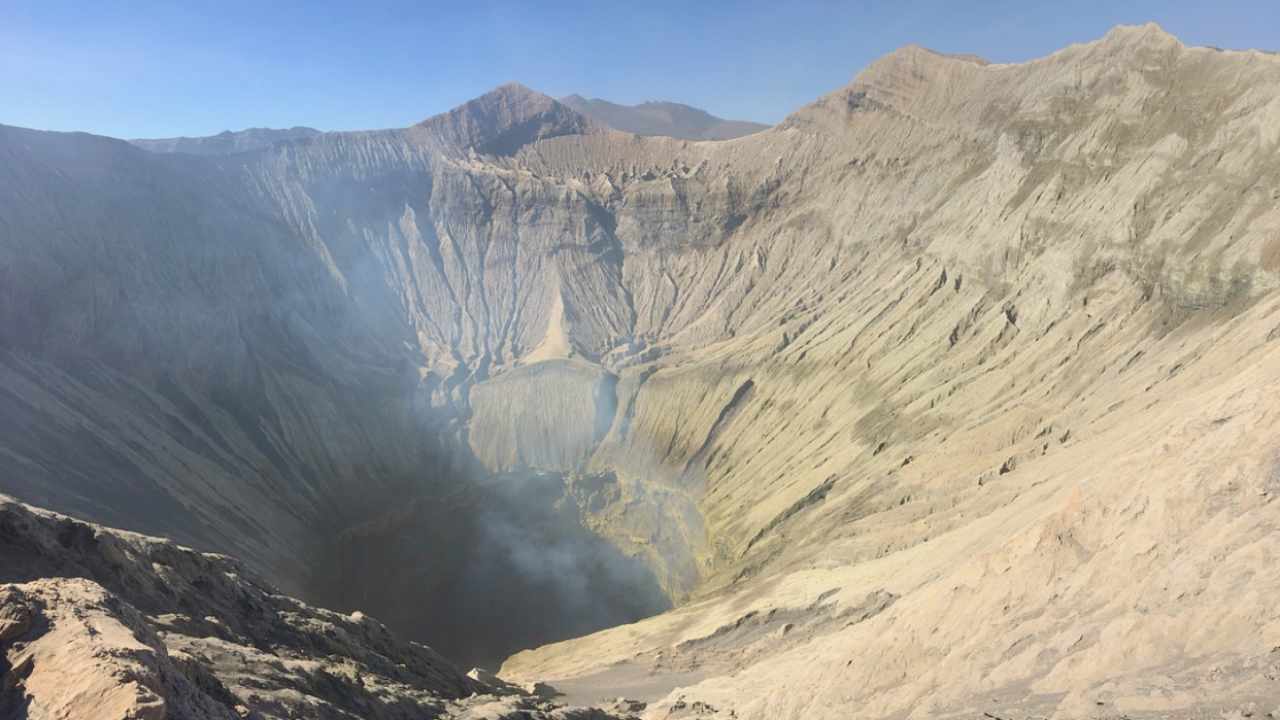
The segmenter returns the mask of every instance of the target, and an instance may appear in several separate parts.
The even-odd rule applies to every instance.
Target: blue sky
[[[696,105],[728,118],[776,122],[794,109],[842,85],[874,58],[910,42],[947,52],[974,52],[1001,63],[1038,57],[1070,43],[1098,38],[1115,24],[1156,21],[1188,44],[1280,50],[1280,0],[1082,2],[897,0],[890,2],[754,1],[542,2],[306,2],[64,2],[60,0],[0,0],[0,123],[57,130],[82,130],[121,137],[201,135],[246,127],[307,125],[330,130],[404,126],[457,105],[511,79],[555,96],[576,93],[627,103],[663,98]]]

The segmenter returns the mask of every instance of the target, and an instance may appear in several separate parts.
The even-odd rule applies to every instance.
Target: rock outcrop
[[[358,611],[345,615],[311,607],[279,593],[229,557],[199,553],[164,540],[109,530],[0,499],[0,716],[114,719],[187,718],[191,720],[255,718],[499,718],[524,709],[526,718],[611,718],[604,711],[564,708],[517,687],[467,678],[428,647],[396,639],[386,627]]]

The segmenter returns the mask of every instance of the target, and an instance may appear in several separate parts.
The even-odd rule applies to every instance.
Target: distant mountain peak
[[[1131,25],[1118,25],[1112,28],[1098,43],[1131,42],[1144,42],[1153,41],[1182,44],[1177,38],[1165,30],[1162,26],[1155,22],[1148,22],[1143,24]]]
[[[515,82],[502,85],[448,112],[428,118],[414,127],[431,134],[446,144],[458,148],[471,148],[481,153],[501,156],[515,154],[521,147],[538,140],[568,135],[586,134],[596,130],[592,122],[578,112],[548,96]]]
[[[545,109],[555,102],[553,98],[530,88],[518,82],[513,81],[499,85],[487,92],[465,103],[461,107],[498,103],[505,103],[517,107],[524,107]]]
[[[651,100],[632,106],[621,105],[597,98],[585,98],[580,95],[574,94],[561,98],[560,102],[589,117],[614,129],[639,135],[671,137],[690,140],[724,140],[743,136],[767,129],[768,125],[753,122],[726,120],[695,107],[669,101]]]

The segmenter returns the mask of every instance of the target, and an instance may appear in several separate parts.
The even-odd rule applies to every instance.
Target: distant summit
[[[293,127],[288,129],[252,128],[239,131],[225,131],[216,135],[204,137],[182,137],[158,139],[136,139],[128,141],[134,145],[153,152],[164,153],[181,153],[199,155],[226,155],[255,150],[283,141],[302,139],[321,134],[320,130],[308,127]]]
[[[617,130],[648,136],[664,136],[692,140],[725,140],[755,133],[767,129],[768,125],[745,121],[726,120],[712,115],[701,109],[673,102],[653,101],[633,106],[622,105],[599,99],[588,99],[575,94],[560,99],[561,103],[599,122]]]
[[[517,83],[508,83],[447,112],[430,117],[414,126],[448,147],[459,149],[469,148],[483,154],[502,156],[513,154],[526,144],[539,140],[566,135],[587,134],[609,128],[646,136],[664,136],[693,140],[724,140],[758,132],[770,126],[751,122],[724,120],[697,108],[670,102],[648,102],[631,107],[575,95],[557,100]],[[131,144],[152,152],[213,156],[228,155],[261,149],[282,142],[311,138],[324,133],[311,127],[294,127],[286,129],[252,128],[202,137],[183,137],[128,140]]]
[[[480,153],[501,156],[512,155],[525,145],[539,140],[568,135],[587,134],[595,128],[588,118],[552,98],[517,83],[508,83],[445,113],[434,116],[418,124],[415,128],[429,133],[447,146],[458,148],[471,148]]]

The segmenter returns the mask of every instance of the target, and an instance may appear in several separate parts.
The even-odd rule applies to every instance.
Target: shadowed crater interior
[[[479,477],[451,483],[455,490],[444,497],[406,502],[368,522],[342,530],[321,546],[314,568],[312,594],[327,605],[344,610],[361,610],[422,641],[460,663],[493,667],[515,651],[635,621],[672,607],[652,571],[641,560],[625,555],[586,527],[580,502],[569,491],[571,481],[557,473],[515,472],[491,476],[476,471]]]

